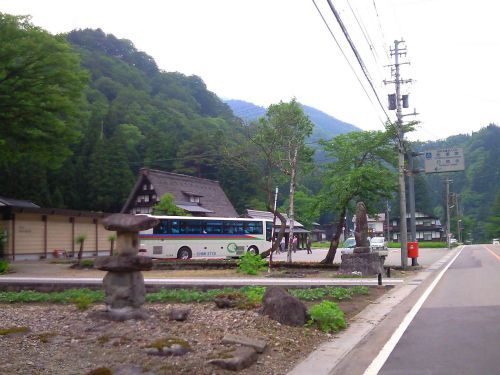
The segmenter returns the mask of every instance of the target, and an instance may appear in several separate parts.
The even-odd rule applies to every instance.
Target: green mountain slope
[[[339,120],[334,117],[312,107],[303,104],[304,113],[308,116],[315,126],[311,138],[311,140],[315,141],[321,138],[324,139],[331,139],[337,135],[354,131],[361,131],[361,129],[351,124]],[[231,100],[224,100],[232,110],[234,114],[245,122],[251,122],[265,115],[267,109],[245,101],[229,99]]]

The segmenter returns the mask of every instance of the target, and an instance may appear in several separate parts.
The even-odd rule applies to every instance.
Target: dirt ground
[[[0,336],[0,374],[19,375],[87,374],[100,366],[115,369],[122,365],[134,366],[154,374],[215,374],[222,375],[235,373],[207,364],[208,360],[227,350],[230,346],[222,344],[224,334],[235,334],[265,340],[268,348],[260,355],[256,364],[239,372],[243,374],[265,374],[272,375],[285,374],[323,342],[336,339],[334,334],[326,334],[312,327],[291,327],[282,325],[260,314],[258,310],[219,309],[212,303],[186,304],[166,304],[148,304],[144,306],[152,317],[144,321],[108,322],[93,319],[91,312],[103,310],[104,305],[95,305],[86,311],[81,311],[72,305],[40,304],[0,304],[0,330],[15,327],[27,327],[27,332]],[[192,351],[181,357],[167,357],[151,356],[146,353],[147,347],[157,340],[168,337],[186,340]],[[355,296],[352,300],[338,303],[349,321],[366,306],[387,291],[386,287],[371,287],[369,296]],[[168,311],[175,307],[188,307],[191,312],[186,322],[168,321]]]
[[[104,305],[93,305],[90,310],[82,311],[71,305],[43,304],[0,304],[0,330],[15,327],[27,327],[27,332],[0,336],[0,374],[17,375],[87,374],[96,368],[105,367],[115,370],[120,366],[135,366],[142,371],[149,371],[153,374],[197,374],[224,375],[234,373],[208,364],[208,360],[228,349],[227,345],[221,344],[224,334],[236,334],[267,341],[267,349],[260,355],[256,364],[240,372],[242,374],[263,374],[274,375],[285,374],[326,340],[335,340],[335,334],[326,334],[312,327],[291,327],[282,325],[260,314],[258,310],[218,309],[214,303],[182,304],[163,303],[143,305],[152,317],[144,321],[109,322],[93,319],[91,312],[104,310]],[[73,270],[66,264],[55,264],[47,262],[42,268],[39,262],[17,262],[12,265],[13,275],[19,276],[84,277],[104,276],[104,272],[96,270]],[[167,337],[179,338],[188,342],[192,350],[182,357],[160,357],[146,354],[147,346],[158,340]],[[368,295],[354,296],[352,300],[337,302],[348,322],[368,305],[374,302],[387,291],[387,287],[370,287]],[[144,273],[146,277],[196,277],[239,276],[234,270],[186,270],[182,271],[152,271]],[[168,320],[168,311],[175,307],[188,307],[191,311],[186,322],[177,322]],[[305,303],[311,305],[318,301]]]

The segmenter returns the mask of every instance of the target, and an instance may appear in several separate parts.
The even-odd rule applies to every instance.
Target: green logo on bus
[[[235,243],[229,243],[227,246],[227,251],[230,253],[235,253],[237,250],[237,244]]]

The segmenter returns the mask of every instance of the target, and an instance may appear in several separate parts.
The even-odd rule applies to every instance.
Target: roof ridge
[[[189,175],[170,172],[155,169],[145,168],[141,168],[140,171],[145,171],[152,172],[158,174],[170,175],[182,177],[186,177],[192,179],[197,179],[206,181],[219,184],[219,180],[213,180],[205,178],[198,177]]]

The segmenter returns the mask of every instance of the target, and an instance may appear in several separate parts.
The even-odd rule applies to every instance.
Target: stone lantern
[[[149,316],[141,307],[145,301],[146,291],[142,271],[151,270],[153,265],[151,257],[138,255],[138,237],[139,231],[148,229],[156,225],[159,221],[154,218],[146,216],[138,216],[126,214],[113,214],[103,220],[103,225],[108,230],[117,232],[117,240],[116,255],[112,256],[97,257],[94,265],[97,269],[108,271],[103,280],[105,296],[106,311],[98,313],[101,318],[120,321],[131,319],[144,319]]]

